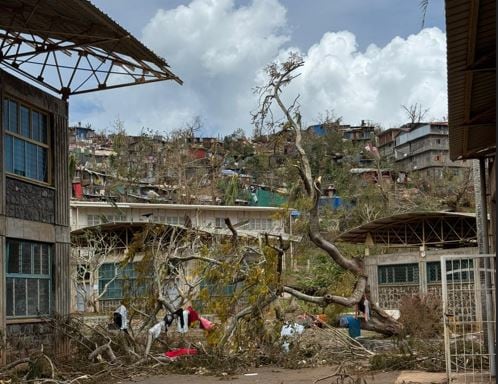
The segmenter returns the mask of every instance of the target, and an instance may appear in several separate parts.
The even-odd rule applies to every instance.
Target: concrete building
[[[431,292],[441,296],[441,257],[450,254],[468,255],[477,253],[477,231],[475,215],[463,213],[437,212],[417,212],[396,215],[375,220],[341,234],[336,240],[349,243],[361,244],[365,245],[365,264],[372,301],[378,303],[381,308],[391,310],[398,310],[400,303],[404,296],[414,294]],[[468,264],[464,269],[473,268]]]
[[[272,207],[263,207],[204,205],[161,204],[141,203],[114,203],[83,201],[71,201],[70,221],[72,234],[80,235],[85,228],[100,226],[103,230],[117,234],[127,231],[128,235],[120,236],[131,239],[135,232],[143,230],[146,223],[154,223],[175,226],[181,230],[187,227],[195,229],[208,236],[230,236],[231,233],[225,224],[225,218],[229,218],[239,235],[256,238],[261,234],[266,233],[292,240],[292,236],[288,233],[290,216],[290,210]],[[79,282],[77,287],[73,284],[71,294],[71,311],[84,311],[88,310],[82,297],[87,295],[88,290],[97,289],[102,290],[106,283],[116,276],[114,264],[124,258],[125,247],[119,250],[102,265],[93,279],[95,287],[88,283],[90,276],[84,281]],[[105,293],[99,300],[99,310],[104,312],[115,308],[124,294],[120,281],[116,281],[113,285],[113,289]],[[127,265],[129,275],[133,276],[133,265]],[[73,272],[77,270],[78,266],[73,264]],[[75,248],[75,252],[80,251]]]
[[[449,156],[448,131],[448,124],[444,122],[440,123],[421,123],[413,124],[409,130],[399,132],[394,140],[394,145],[392,149],[394,153],[394,160],[398,169],[412,173],[416,173],[434,180],[442,177],[444,169],[449,170],[455,175],[459,175],[463,169],[468,168],[470,164],[460,161],[452,161]]]
[[[89,2],[74,0],[54,0],[49,4],[25,0],[3,1],[0,16],[0,62],[2,66],[0,73],[0,144],[2,151],[0,164],[0,364],[23,357],[35,347],[38,351],[41,345],[61,353],[67,353],[68,344],[62,338],[54,338],[53,330],[45,323],[54,314],[67,315],[70,310],[70,218],[69,213],[70,185],[68,159],[68,98],[73,95],[153,81],[172,80],[181,81],[167,69],[166,63]],[[24,77],[28,82],[21,80],[15,76]]]
[[[378,150],[382,158],[389,160],[394,160],[395,139],[399,134],[408,130],[408,128],[389,128],[389,129],[382,131],[377,134]]]

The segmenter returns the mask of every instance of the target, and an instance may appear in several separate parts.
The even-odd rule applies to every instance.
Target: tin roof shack
[[[0,338],[0,365],[29,353],[34,347],[39,351],[41,343],[48,350],[54,348],[55,352],[67,353],[68,342],[55,336],[44,320],[56,313],[66,316],[70,309],[70,245],[69,204],[71,188],[68,163],[68,98],[72,95],[156,81],[171,80],[181,83],[180,79],[170,72],[165,61],[154,54],[106,15],[86,0],[53,0],[50,4],[33,0],[3,0],[0,15],[0,111],[0,144],[2,148],[0,159]],[[12,75],[23,76],[26,82]]]
[[[476,225],[475,214],[442,212],[413,212],[378,219],[343,233],[336,238],[337,241],[365,245],[365,266],[368,276],[368,283],[373,300],[379,304],[383,309],[398,310],[401,298],[406,295],[431,292],[441,295],[441,275],[440,260],[442,256],[450,254],[477,254]],[[376,254],[370,254],[374,249]]]

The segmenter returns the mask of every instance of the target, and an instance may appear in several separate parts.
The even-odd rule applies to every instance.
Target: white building
[[[285,230],[289,228],[290,210],[281,208],[268,207],[194,205],[131,203],[111,203],[105,202],[71,201],[70,218],[71,231],[74,235],[81,234],[81,230],[87,228],[104,224],[101,229],[117,233],[125,228],[132,230],[140,228],[146,223],[154,223],[176,225],[182,228],[191,227],[210,234],[220,234],[230,236],[231,232],[226,228],[225,221],[228,217],[240,236],[256,237],[264,233],[280,236],[284,239],[292,238]],[[123,287],[137,276],[133,262],[124,267],[122,277],[118,272],[116,265],[123,258],[120,249],[116,256],[109,257],[95,272],[93,277],[84,273],[85,277],[74,281],[71,296],[71,305],[72,311],[85,311],[90,309],[85,301],[91,294],[97,292],[102,294],[99,300],[99,310],[104,312],[113,309],[125,295]],[[84,268],[81,262],[73,261],[73,267],[74,271]],[[84,248],[73,248],[72,252],[81,252]]]

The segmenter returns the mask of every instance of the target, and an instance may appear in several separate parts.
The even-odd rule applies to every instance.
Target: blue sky
[[[296,0],[196,0],[190,1],[168,0],[100,0],[92,2],[170,63],[173,71],[185,81],[182,87],[170,81],[73,97],[70,101],[71,123],[91,124],[97,130],[112,130],[115,119],[122,120],[127,130],[134,133],[145,127],[164,134],[181,127],[196,116],[202,117],[204,135],[228,134],[238,128],[251,132],[250,113],[256,106],[257,100],[250,90],[263,81],[262,68],[273,60],[284,58],[289,51],[299,51],[305,59],[303,75],[287,92],[301,95],[303,115],[307,123],[313,123],[329,109],[347,123],[358,124],[362,119],[371,120],[387,128],[404,122],[401,104],[421,103],[429,109],[428,119],[442,119],[446,114],[446,62],[444,26],[444,1],[430,0],[425,21],[425,29],[421,29],[422,15],[418,0],[357,0],[341,1],[319,0],[308,1]]]

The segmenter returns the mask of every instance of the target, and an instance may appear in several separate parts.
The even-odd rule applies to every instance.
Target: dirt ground
[[[135,377],[133,381],[127,381],[119,382],[122,384],[130,384],[139,382],[146,384],[161,384],[165,383],[186,384],[220,384],[225,383],[248,384],[290,384],[307,383],[312,384],[317,380],[335,373],[335,367],[323,366],[321,367],[297,369],[286,369],[271,367],[264,367],[256,368],[242,374],[230,376],[187,375],[171,374],[163,376]],[[366,374],[364,377],[368,384],[394,384],[400,372],[384,372],[386,373]],[[335,381],[325,379],[318,382],[321,384],[329,384]]]

